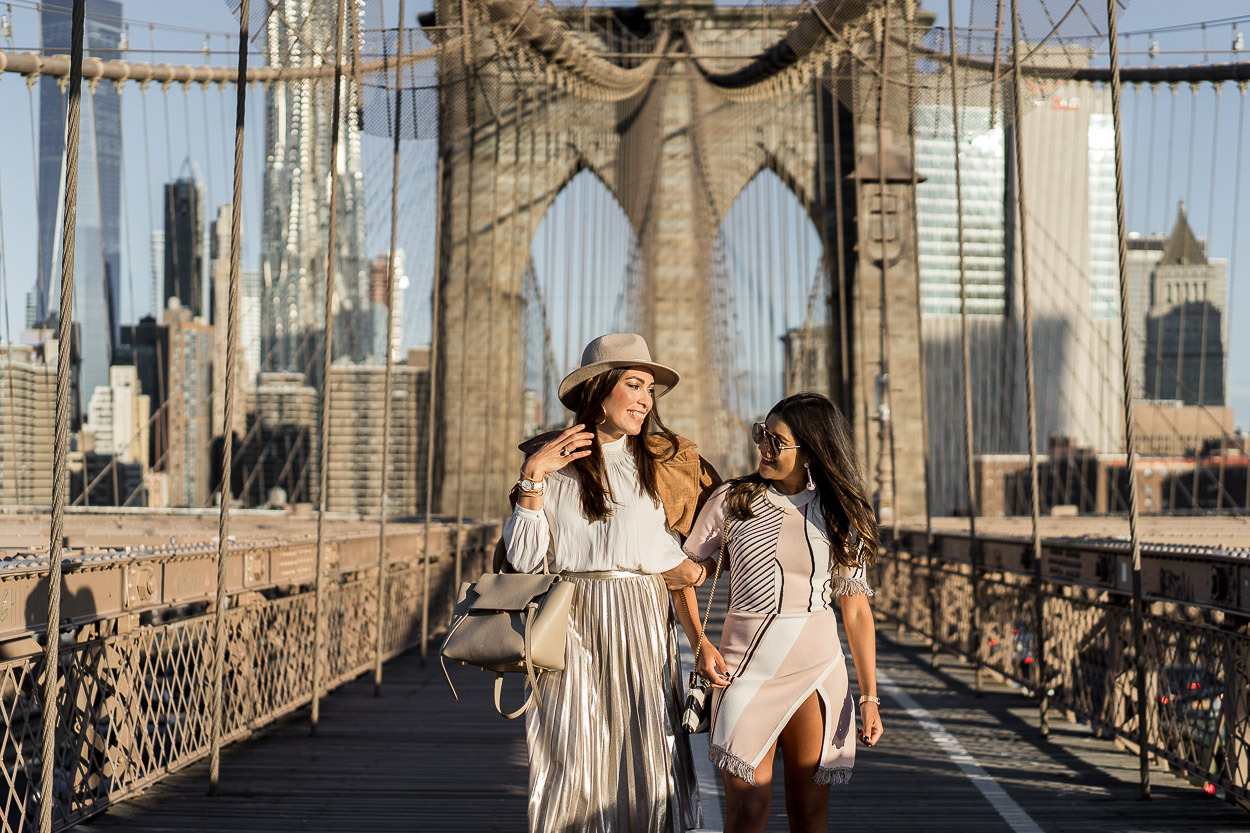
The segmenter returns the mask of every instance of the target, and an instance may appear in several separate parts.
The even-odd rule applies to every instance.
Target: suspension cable
[[[1132,625],[1135,657],[1139,763],[1141,798],[1150,798],[1149,725],[1145,680],[1146,674],[1142,618],[1144,613],[1141,577],[1141,551],[1139,538],[1135,438],[1130,353],[1128,265],[1121,138],[1121,119],[1120,110],[1121,86],[1118,76],[1117,15],[1116,0],[1108,0],[1108,40],[1110,51],[1112,111],[1114,139],[1119,288],[1125,428],[1129,497],[1130,544],[1133,575],[1133,608]]]
[[[238,315],[242,201],[242,179],[245,127],[246,83],[237,83],[236,88],[236,109],[227,320],[227,343],[222,434],[223,438],[217,561],[217,582],[214,615],[214,670],[210,748],[210,794],[216,794],[219,785],[220,751],[223,736],[224,672],[227,635],[226,629],[227,585],[227,559],[230,541],[229,528],[232,496],[234,402],[239,334]],[[250,0],[242,0],[240,11],[240,44],[238,62],[238,79],[246,78],[248,57],[247,52]]]
[[[71,388],[70,363],[73,341],[73,299],[81,90],[85,18],[85,0],[74,0],[73,9],[66,139],[60,304],[58,327],[56,404],[53,457],[53,484],[49,546],[48,589],[41,719],[40,812],[39,833],[51,833],[53,808],[56,803],[54,776],[57,766],[56,744],[57,704],[60,670],[59,644],[61,609],[64,516],[68,492],[69,401]]]
[[[378,571],[376,593],[376,637],[374,663],[374,696],[381,696],[387,603],[387,589],[386,585],[388,566],[386,537],[388,516],[388,501],[387,496],[390,462],[390,440],[394,354],[392,339],[394,324],[395,284],[394,280],[400,163],[403,88],[402,79],[404,43],[405,0],[399,0],[397,31],[397,45],[395,107],[393,127],[391,206],[390,219],[390,243],[387,266],[386,287],[387,318],[384,343],[386,352],[385,365],[382,443],[382,463],[380,477],[379,514]]]
[[[1013,83],[1015,112],[1014,141],[1016,171],[1017,203],[1019,211],[1023,333],[1024,337],[1028,452],[1030,465],[1031,560],[1033,565],[1035,582],[1034,605],[1034,624],[1038,661],[1035,665],[1038,683],[1040,731],[1044,739],[1049,733],[1047,714],[1048,701],[1045,682],[1044,598],[1042,592],[1040,518],[1034,364],[1030,293],[1029,249],[1027,235],[1028,224],[1026,215],[1025,166],[1023,155],[1023,130],[1024,100],[1020,69],[1020,48],[1018,0],[1011,0],[1012,22],[1012,57],[1014,70]]]
[[[332,386],[331,382],[336,258],[335,240],[337,227],[338,193],[338,150],[342,115],[343,41],[345,23],[345,0],[338,0],[335,21],[335,65],[330,147],[329,218],[327,239],[322,374],[322,400],[317,532],[312,695],[310,722],[311,733],[316,733],[320,715],[320,700],[323,672],[322,649],[324,638],[326,563],[324,526],[328,503],[328,487]]]
[[[983,658],[981,630],[982,620],[980,569],[980,552],[976,523],[979,507],[976,489],[974,466],[974,434],[972,405],[964,215],[962,184],[961,129],[956,55],[957,45],[953,36],[955,15],[954,0],[948,0],[948,14],[952,25],[950,74],[951,88],[952,134],[954,165],[960,298],[960,327],[963,405],[963,432],[966,484],[968,493],[969,543],[972,567],[971,580],[973,597],[971,642],[973,647],[975,674],[974,687],[979,694],[982,684]]]

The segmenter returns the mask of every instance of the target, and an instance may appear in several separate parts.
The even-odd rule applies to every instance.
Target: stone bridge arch
[[[701,49],[701,16],[720,26],[760,10],[678,6],[662,3],[645,7],[657,30],[655,59],[639,59],[631,69],[610,64],[552,20],[560,11],[528,0],[485,0],[480,4],[436,0],[436,23],[458,30],[461,9],[470,9],[469,42],[445,51],[440,68],[440,139],[444,173],[440,238],[435,431],[440,455],[431,487],[437,512],[496,517],[507,512],[506,494],[519,467],[522,284],[533,233],[559,191],[580,171],[588,168],[616,198],[637,235],[643,279],[638,319],[657,359],[682,371],[683,383],[664,400],[667,424],[698,442],[714,462],[725,460],[720,438],[728,416],[708,365],[708,343],[725,337],[708,315],[710,256],[720,224],[737,194],[765,167],[775,171],[817,224],[829,257],[838,223],[846,233],[844,306],[830,312],[830,321],[847,322],[846,338],[830,338],[830,364],[851,368],[843,377],[830,373],[829,393],[851,411],[868,459],[870,391],[879,318],[880,274],[869,255],[856,249],[856,218],[865,214],[855,187],[834,177],[829,108],[840,106],[817,80],[833,53],[791,59],[789,75],[744,86],[713,77],[680,53]],[[914,268],[908,261],[890,271],[891,329],[906,335],[892,341],[892,361],[918,363]],[[870,146],[864,127],[848,112],[842,123],[843,175],[856,168],[855,146]],[[920,396],[895,390],[894,410],[907,425],[920,425]],[[919,452],[924,436],[907,433],[895,444],[904,458]],[[815,20],[764,33],[780,44]],[[923,511],[923,500],[899,495],[900,508]],[[844,197],[841,217],[827,204],[837,188]],[[836,5],[845,22],[847,2],[818,0],[827,13]],[[502,45],[509,37],[526,45],[510,54]],[[466,70],[462,52],[472,56],[473,71]],[[898,191],[905,209],[912,195]]]

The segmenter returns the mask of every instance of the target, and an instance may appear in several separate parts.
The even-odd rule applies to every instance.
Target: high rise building
[[[211,431],[213,328],[171,301],[162,322],[167,331],[168,347],[167,405],[166,410],[169,442],[164,469],[168,473],[171,504],[178,506],[202,507],[208,504],[210,486],[209,455],[212,436]]]
[[[189,311],[193,317],[204,315],[203,302],[203,246],[202,242],[203,190],[192,174],[166,184],[164,199],[165,222],[164,243],[164,285],[161,309],[165,308],[170,298],[178,298],[182,308]]]
[[[330,155],[333,87],[317,80],[292,80],[273,83],[267,89],[266,151],[261,250],[265,289],[262,347],[264,371],[291,371],[319,376],[328,239],[331,163],[339,166],[334,266],[336,275],[337,326],[334,336],[335,355],[362,361],[373,350],[372,313],[370,308],[368,260],[364,252],[364,197],[356,91],[352,85],[344,85],[337,157]],[[330,5],[312,0],[288,0],[285,16],[273,15],[267,21],[265,52],[271,64],[295,68],[322,64],[335,41],[335,11]],[[354,14],[344,20],[344,43],[349,43],[364,24],[365,2],[352,3]],[[302,21],[296,30],[278,18]]]
[[[150,399],[141,393],[137,370],[133,365],[115,365],[110,368],[110,386],[96,388],[89,403],[88,425],[95,435],[95,449],[97,453],[117,456],[122,463],[139,463],[145,469],[148,462]]]
[[[424,437],[428,398],[428,367],[423,363],[416,365],[397,363],[393,367],[391,424],[384,426],[385,367],[376,363],[358,364],[340,360],[333,365],[330,372],[331,412],[327,506],[330,511],[377,514],[381,490],[381,462],[384,442],[389,445],[389,469],[387,485],[387,513],[392,514],[413,514],[425,500],[418,484],[424,481]],[[362,466],[360,460],[374,461],[374,465]]]
[[[151,267],[150,282],[150,311],[153,317],[159,316],[164,309],[164,284],[165,234],[163,230],[155,229],[151,231],[150,244],[150,263]]]
[[[96,386],[108,386],[108,369],[113,349],[119,342],[121,175],[122,142],[119,92],[112,84],[102,84],[82,97],[75,249],[75,318],[80,327],[81,349],[80,401],[87,401]],[[35,299],[35,325],[44,327],[55,310],[60,273],[64,178],[66,98],[57,78],[47,74],[39,78],[40,100],[38,151],[38,209],[39,221]],[[112,0],[86,0],[85,55],[115,60],[122,36],[122,3]],[[49,0],[40,4],[42,49],[45,56],[70,53],[72,0]]]
[[[226,369],[229,338],[228,322],[229,300],[231,205],[218,206],[216,218],[210,223],[210,271],[212,287],[214,336],[212,431],[214,436],[220,436],[224,429],[224,406]],[[244,284],[245,277],[240,269],[237,328],[237,342],[233,429],[240,436],[245,430],[245,415],[249,409],[247,394],[255,385],[256,368],[249,364],[248,344],[244,318],[247,313],[253,312],[244,301],[247,293]]]
[[[374,358],[385,361],[385,353],[387,310],[387,271],[389,256],[382,253],[370,262],[370,294],[372,321],[373,343],[371,354]],[[395,251],[392,302],[394,309],[390,339],[392,354],[395,361],[401,360],[403,336],[403,307],[405,292],[409,286],[409,281],[404,271],[404,253],[401,248]]]
[[[1191,406],[1223,406],[1225,402],[1227,267],[1225,260],[1208,258],[1204,242],[1194,235],[1182,203],[1170,234],[1130,239],[1130,345],[1136,396],[1148,400],[1169,400]]]
[[[39,347],[9,345],[0,347],[0,403],[0,505],[47,505],[51,503],[52,485],[53,429],[55,420],[57,347],[54,339],[45,342]]]
[[[918,251],[930,438],[931,510],[936,513],[967,511],[963,430],[963,397],[957,197],[962,196],[975,455],[1027,452],[1020,218],[1016,211],[1014,126],[973,100],[961,108],[960,147],[962,194],[956,194],[949,89],[920,92],[915,112],[916,165],[923,180],[917,187]],[[1028,91],[1032,101],[1024,125],[1024,174],[1029,182],[1028,232],[1038,448],[1043,453],[1051,437],[1063,437],[1082,447],[1114,451],[1122,446],[1116,260],[1113,139],[1108,91],[1087,82],[1046,82]],[[1075,48],[1041,48],[1033,59],[1077,66],[1089,64],[1089,53]]]

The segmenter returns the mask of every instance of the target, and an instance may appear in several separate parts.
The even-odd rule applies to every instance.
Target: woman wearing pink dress
[[[787,810],[791,831],[826,831],[830,785],[848,783],[854,762],[856,737],[870,747],[883,735],[875,677],[875,632],[864,568],[876,558],[877,525],[856,468],[850,431],[844,418],[825,396],[807,393],[784,398],[752,432],[761,456],[758,472],[723,485],[706,503],[684,545],[690,557],[714,572],[724,534],[729,538],[722,572],[728,574],[729,604],[719,649],[703,641],[697,670],[717,687],[712,704],[710,759],[723,771],[728,813],[725,833],[763,832],[770,811],[774,754],[780,742],[784,764]],[[857,699],[852,695],[834,605],[840,608],[858,678],[858,708],[863,728],[855,732]],[[697,610],[693,589],[675,606],[693,645],[704,639],[690,611]]]

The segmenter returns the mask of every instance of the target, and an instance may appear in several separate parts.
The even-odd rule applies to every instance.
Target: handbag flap
[[[497,611],[521,611],[532,601],[545,595],[554,583],[559,580],[559,576],[554,574],[491,574],[483,574],[473,587],[478,597],[472,602],[471,610],[476,611],[492,610]]]

